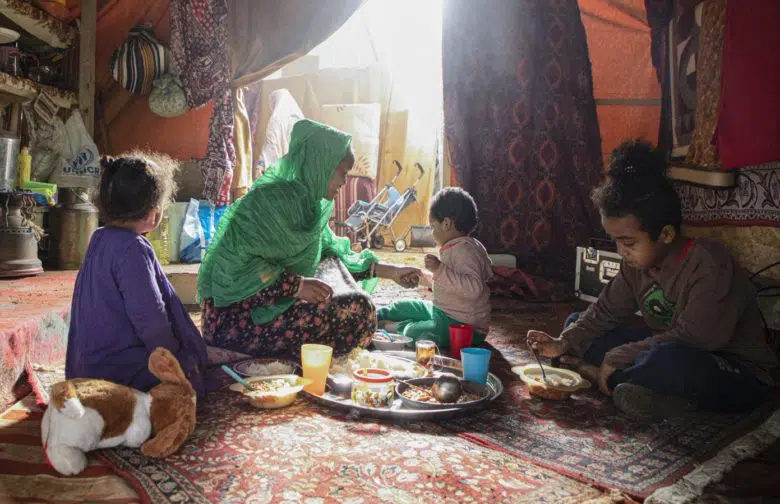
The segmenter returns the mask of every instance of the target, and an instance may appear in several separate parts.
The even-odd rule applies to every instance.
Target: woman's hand
[[[332,288],[327,284],[315,278],[304,278],[302,281],[302,285],[298,295],[299,299],[312,303],[324,303],[329,302],[333,294]]]
[[[417,287],[419,284],[423,275],[421,270],[419,268],[411,267],[397,267],[394,275],[392,279],[402,287],[411,289]]]
[[[530,330],[527,334],[527,344],[530,349],[542,356],[550,358],[558,357],[566,353],[570,350],[570,346],[567,342],[560,338],[554,338],[548,334],[542,331]]]
[[[423,275],[422,271],[419,268],[407,266],[400,266],[378,263],[375,266],[375,273],[378,277],[392,280],[398,284],[405,288],[413,288],[418,285]]]

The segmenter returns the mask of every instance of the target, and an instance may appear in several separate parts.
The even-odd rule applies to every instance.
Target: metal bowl
[[[409,388],[409,384],[428,387],[432,386],[436,378],[431,377],[406,380],[406,383],[400,381],[396,386],[396,396],[400,398],[404,407],[416,409],[436,410],[443,409],[467,409],[480,406],[491,398],[491,390],[487,386],[459,379],[462,391],[465,393],[477,394],[480,398],[476,400],[472,401],[457,403],[433,403],[413,400],[406,398],[402,393]]]

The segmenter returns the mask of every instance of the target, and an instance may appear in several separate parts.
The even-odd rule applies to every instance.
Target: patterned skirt
[[[255,324],[252,319],[252,308],[276,303],[277,298],[294,297],[300,278],[294,275],[284,274],[273,284],[247,299],[226,307],[216,308],[212,299],[205,299],[202,303],[202,334],[208,345],[254,356],[283,357],[299,358],[301,345],[305,343],[315,343],[333,346],[335,355],[346,353],[357,347],[364,347],[368,345],[376,329],[376,309],[370,297],[359,291],[353,279],[337,259],[325,259],[314,276],[325,281],[335,290],[330,302],[317,304],[298,300],[286,311],[266,324]]]

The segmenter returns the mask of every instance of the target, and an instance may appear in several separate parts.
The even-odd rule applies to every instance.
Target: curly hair
[[[101,161],[101,178],[97,203],[103,222],[121,222],[141,219],[157,208],[166,208],[171,202],[177,190],[175,177],[179,167],[177,162],[163,154],[134,151],[115,158],[105,156]]]
[[[634,140],[624,142],[612,152],[609,161],[609,169],[606,181],[592,192],[592,200],[603,215],[609,217],[622,217],[633,214],[638,220],[642,230],[648,232],[653,240],[657,239],[664,227],[670,225],[679,233],[682,222],[681,202],[679,196],[671,183],[666,177],[667,166],[663,154],[644,141]]]
[[[430,215],[435,219],[440,222],[447,218],[452,219],[456,229],[462,233],[469,234],[473,232],[478,223],[478,212],[476,204],[471,195],[463,189],[451,187],[440,190],[432,199],[430,205]]]

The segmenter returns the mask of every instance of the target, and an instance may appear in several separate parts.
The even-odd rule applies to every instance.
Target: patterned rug
[[[101,457],[142,490],[145,498],[154,503],[176,502],[267,503],[273,502],[306,503],[416,502],[457,503],[479,502],[578,503],[603,496],[599,490],[503,452],[486,448],[454,436],[442,427],[428,423],[403,425],[350,421],[301,398],[287,409],[262,411],[254,409],[234,393],[222,390],[200,407],[197,429],[179,452],[163,460],[146,458],[136,450],[124,448],[103,452]]]
[[[40,426],[42,411],[35,403],[33,396],[28,396],[0,416],[0,502],[6,503],[35,502],[50,502],[60,504],[72,504],[88,502],[98,504],[118,504],[139,502],[137,494],[123,479],[115,474],[111,468],[94,457],[90,458],[89,467],[78,477],[62,477],[47,465],[41,445]]]
[[[540,327],[540,323],[561,318],[550,314],[554,305],[536,305],[536,313],[530,313],[532,306],[525,305],[528,312],[498,313],[488,341],[500,356],[490,366],[504,382],[507,391],[497,405],[477,415],[449,422],[443,425],[465,438],[510,453],[561,473],[604,488],[613,488],[639,498],[645,498],[660,488],[675,482],[730,443],[750,432],[770,415],[771,409],[762,410],[752,415],[729,415],[695,414],[680,421],[651,424],[637,423],[618,413],[607,399],[592,391],[561,402],[545,401],[530,397],[525,386],[510,370],[511,366],[531,363],[535,360],[525,348],[524,340],[527,329]]]
[[[64,362],[66,346],[70,303],[76,272],[48,272],[37,277],[0,281],[0,410],[24,396],[14,393],[14,386],[21,375],[26,372],[29,377],[34,375],[33,365],[54,365]]]

